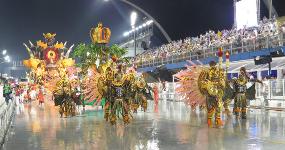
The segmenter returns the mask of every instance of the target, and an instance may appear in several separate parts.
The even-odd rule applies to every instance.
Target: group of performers
[[[150,92],[148,87],[142,75],[140,75],[136,72],[134,68],[127,69],[126,65],[114,62],[111,63],[111,65],[104,65],[97,67],[100,69],[93,68],[89,70],[91,74],[83,79],[83,85],[84,93],[85,97],[91,100],[97,99],[97,104],[102,99],[106,100],[104,107],[104,118],[112,124],[115,124],[120,117],[122,118],[124,123],[126,124],[130,123],[130,119],[132,118],[132,113],[136,113],[140,106],[145,112],[147,109],[147,100],[146,95]]]
[[[191,106],[193,110],[198,106],[207,108],[207,122],[210,127],[214,126],[212,120],[215,119],[215,123],[218,128],[224,125],[221,119],[221,114],[224,106],[225,112],[229,117],[231,115],[229,106],[233,99],[234,101],[234,106],[233,111],[234,115],[238,118],[246,119],[247,105],[247,100],[254,99],[255,91],[254,84],[257,82],[262,83],[261,81],[251,78],[244,67],[240,67],[240,72],[238,78],[234,78],[230,80],[226,78],[226,73],[222,67],[212,60],[209,64],[210,67],[198,66],[193,63],[189,61],[192,66],[188,66],[187,69],[180,72],[175,75],[179,80],[179,87],[177,88],[177,92],[185,96],[185,103]],[[248,83],[252,83],[250,87],[248,87]]]
[[[52,34],[50,33],[44,34],[44,41],[37,41],[36,45],[29,41],[30,46],[24,45],[29,53],[31,58],[23,62],[25,66],[31,69],[30,73],[28,74],[29,82],[36,85],[38,93],[39,104],[42,105],[45,98],[53,100],[55,105],[59,107],[59,112],[61,117],[76,116],[76,105],[85,105],[86,103],[96,105],[101,104],[104,109],[106,121],[110,121],[111,124],[115,124],[120,117],[125,124],[129,124],[132,117],[132,113],[136,113],[140,106],[144,112],[147,110],[147,97],[150,93],[150,89],[142,76],[137,73],[135,68],[113,54],[109,53],[105,49],[110,37],[111,31],[107,28],[103,27],[101,23],[99,23],[98,27],[91,29],[90,34],[93,44],[101,48],[98,58],[100,62],[99,65],[94,63],[92,64],[87,60],[81,60],[90,63],[86,68],[80,68],[75,66],[75,60],[69,57],[73,47],[73,44],[70,48],[66,48],[66,43],[60,43],[55,41],[56,34]],[[42,93],[44,89],[46,93]]]
[[[73,46],[66,48],[66,44],[55,42],[55,34],[48,33],[44,35],[45,41],[38,41],[36,46],[30,41],[30,47],[24,44],[30,55],[30,59],[24,61],[24,65],[31,69],[29,76],[31,82],[39,86],[37,99],[41,105],[44,101],[44,96],[50,94],[51,99],[54,100],[56,106],[59,106],[59,112],[61,116],[76,116],[76,105],[83,105],[87,102],[96,105],[101,104],[104,109],[104,119],[114,125],[121,118],[125,124],[129,124],[134,112],[136,113],[140,106],[144,112],[147,110],[147,99],[153,99],[149,95],[153,90],[155,105],[158,105],[158,88],[156,84],[153,89],[148,86],[143,76],[136,72],[136,68],[125,62],[106,50],[106,45],[110,39],[111,31],[107,28],[103,27],[100,22],[98,27],[91,29],[90,34],[93,44],[100,47],[99,58],[100,63],[96,65],[94,61],[85,60],[85,64],[90,64],[85,68],[75,68],[75,60],[69,57]],[[218,66],[214,61],[210,62],[210,67],[206,67],[202,65],[197,65],[190,61],[188,62],[192,65],[185,70],[181,71],[174,76],[179,79],[179,86],[176,91],[185,97],[185,103],[194,109],[198,106],[201,108],[207,108],[208,117],[208,125],[213,126],[212,120],[215,119],[215,123],[218,127],[223,125],[221,114],[224,106],[226,114],[230,115],[229,105],[234,98],[234,107],[233,111],[236,116],[246,119],[246,106],[248,97],[255,94],[254,88],[247,88],[248,81],[253,83],[261,81],[251,79],[247,73],[245,68],[240,68],[240,73],[238,77],[230,80],[226,78],[226,72],[221,66],[221,60]],[[44,95],[43,90],[47,90]],[[251,95],[246,93],[251,91]],[[78,73],[80,69],[82,74]],[[85,59],[89,59],[86,55]]]

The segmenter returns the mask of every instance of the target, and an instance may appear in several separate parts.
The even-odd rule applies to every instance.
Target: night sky
[[[58,41],[69,41],[68,46],[72,44],[77,44],[80,42],[90,42],[89,35],[89,31],[92,26],[96,26],[99,21],[103,22],[105,26],[110,27],[112,31],[112,42],[115,43],[122,40],[124,32],[131,28],[129,18],[130,14],[133,9],[117,0],[109,0],[109,2],[104,2],[104,0],[0,0],[0,49],[7,49],[14,60],[28,57],[26,50],[22,45],[23,42],[28,42],[28,40],[35,41],[42,39],[42,33],[48,32],[57,33],[56,37]],[[233,3],[232,0],[131,0],[151,14],[165,29],[173,40],[183,39],[188,36],[196,36],[210,29],[215,30],[230,29],[234,21]],[[285,15],[284,0],[273,0],[276,8],[280,16]],[[162,43],[166,42],[156,29],[155,32],[155,40]],[[264,6],[262,6],[262,15],[267,15],[268,12]],[[139,14],[138,21],[142,21],[145,16]]]

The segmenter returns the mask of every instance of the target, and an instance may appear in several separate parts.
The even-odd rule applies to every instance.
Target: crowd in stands
[[[265,40],[269,40],[272,46],[280,46],[284,44],[277,39],[284,39],[282,37],[285,33],[285,22],[281,23],[276,20],[275,18],[271,19],[263,18],[259,23],[258,27],[251,27],[249,28],[245,27],[241,29],[234,28],[230,30],[224,30],[216,32],[211,30],[197,37],[189,37],[183,40],[174,41],[156,48],[148,50],[141,54],[136,57],[136,60],[141,61],[148,61],[157,58],[165,58],[171,56],[179,55],[183,53],[190,52],[194,54],[201,55],[205,50],[208,51],[212,50],[213,48],[224,47],[241,47],[245,45],[254,45],[254,48],[259,49],[267,47],[271,47],[269,45],[265,45]],[[253,49],[251,46],[248,50]]]

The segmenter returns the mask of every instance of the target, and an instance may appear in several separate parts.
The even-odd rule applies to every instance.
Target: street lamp
[[[124,3],[134,8],[146,16],[150,19],[154,21],[152,22],[157,26],[160,31],[164,36],[168,42],[171,42],[172,41],[170,37],[164,29],[156,20],[156,19],[151,16],[151,15],[141,8],[133,3],[127,0],[117,0]],[[108,2],[111,0],[104,0],[104,2]]]
[[[136,12],[132,12],[130,18],[132,28],[134,31],[134,56],[135,58],[137,54],[136,49],[136,27],[135,26],[137,18],[137,13]]]
[[[132,28],[135,28],[135,26],[137,18],[137,13],[136,12],[132,12],[131,15],[131,24]]]

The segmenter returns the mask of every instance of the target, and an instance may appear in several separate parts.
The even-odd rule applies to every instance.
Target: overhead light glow
[[[123,36],[125,36],[125,37],[130,35],[131,33],[135,33],[134,32],[144,28],[151,25],[153,22],[153,20],[148,20],[148,21],[139,26],[135,28],[135,26],[132,26],[132,30],[128,31],[129,32],[125,32],[124,31]]]
[[[8,54],[7,53],[7,50],[3,50],[2,53],[4,55]]]
[[[146,25],[151,25],[153,22],[153,20],[150,20],[146,22]]]

